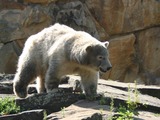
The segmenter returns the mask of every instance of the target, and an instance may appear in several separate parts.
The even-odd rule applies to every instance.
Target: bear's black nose
[[[103,67],[99,67],[100,71],[102,72],[106,72],[112,68],[112,66],[108,67],[104,69]]]
[[[113,67],[107,67],[107,70],[109,70]]]

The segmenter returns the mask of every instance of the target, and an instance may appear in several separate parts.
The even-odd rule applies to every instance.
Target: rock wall
[[[92,0],[0,0],[0,73],[15,73],[18,58],[21,53],[25,40],[31,35],[36,33],[40,31],[44,28],[49,26],[57,22],[65,24],[77,30],[81,30],[85,31],[89,33],[93,36],[102,41],[110,41],[109,51],[110,53],[110,59],[113,66],[112,70],[105,74],[102,74],[102,78],[106,79],[110,79],[117,80],[125,82],[132,82],[136,80],[141,83],[150,84],[160,84],[160,65],[159,67],[160,56],[160,0]]]

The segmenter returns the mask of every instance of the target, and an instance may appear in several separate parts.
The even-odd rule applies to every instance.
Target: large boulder
[[[5,44],[7,45],[2,44],[2,46],[0,48],[0,57],[1,55],[0,62],[0,73],[4,73],[4,71],[7,71],[9,73],[14,73],[15,71],[16,66],[17,62],[17,59],[18,57],[15,51],[14,50],[14,46],[12,41],[11,43]]]
[[[29,3],[34,3],[43,4],[47,4],[52,1],[57,1],[55,0],[23,0],[24,2]]]
[[[151,28],[137,33],[136,35],[137,39],[137,48],[139,52],[137,53],[140,69],[140,78],[148,84],[159,84],[160,86],[160,68],[159,64],[160,58],[160,27],[154,27],[156,28]]]
[[[23,4],[20,3],[22,2],[19,3],[15,2],[16,0],[0,0],[0,4],[1,2],[0,7],[0,11],[6,9],[19,9],[23,10],[25,7],[25,5]],[[22,0],[17,0],[19,1],[24,1]]]
[[[14,9],[2,10],[0,13],[0,31],[1,29],[0,36],[0,45],[1,43],[0,52],[0,56],[4,56],[0,58],[0,73],[15,73],[16,69],[17,61],[19,55],[20,55],[25,41],[29,36],[38,32],[45,27],[47,27],[51,24],[51,20],[47,14],[46,13],[44,8],[39,6],[34,6],[36,7],[28,6],[30,7],[26,7],[24,10],[18,9]]]
[[[31,35],[36,33],[45,27],[49,26],[51,22],[51,21],[43,8],[39,6],[31,7],[32,6],[27,7],[23,7],[23,9],[16,8],[11,7],[11,5],[18,6],[21,4],[14,2],[9,2],[8,5],[9,9],[5,9],[4,6],[0,13],[0,31],[1,29],[0,36],[0,42],[2,46],[0,48],[0,56],[4,56],[0,58],[0,72],[3,73],[15,73],[16,69],[17,61],[18,57],[21,53],[25,40]],[[8,4],[3,1],[1,2],[5,5],[6,4]]]
[[[2,10],[0,13],[0,27],[1,31],[0,36],[0,42],[5,43],[10,42],[8,41],[20,40],[25,39],[26,40],[29,36],[34,34],[41,30],[45,27],[47,27],[51,24],[51,20],[49,16],[47,14],[44,7],[38,5],[36,6],[29,6],[24,9],[25,10],[14,9]]]
[[[138,66],[135,61],[135,47],[134,49],[135,38],[134,34],[128,34],[130,35],[126,35],[112,39],[110,40],[109,51],[109,59],[111,60],[112,68],[109,72],[103,75],[102,74],[102,78],[109,79],[118,80],[127,82],[132,81],[135,79],[134,76],[137,74],[138,70]],[[130,75],[133,74],[132,77],[126,77],[130,74]]]
[[[117,1],[111,0],[86,0],[86,3],[88,7],[92,14],[99,23],[106,31],[108,33],[111,35],[122,33],[126,33],[131,32],[142,29],[152,26],[156,25],[160,25],[160,9],[159,11],[160,5],[158,0],[151,0],[147,1],[135,0],[130,1],[124,0],[115,0]]]
[[[45,118],[44,114],[45,116],[44,112],[45,114],[44,110],[40,109],[36,110],[32,110],[26,111],[16,114],[9,115],[1,116],[0,117],[1,120],[43,120],[44,116]]]
[[[98,39],[99,39],[99,36],[96,27],[95,22],[92,17],[86,5],[81,2],[77,0],[75,1],[65,3],[61,2],[54,4],[49,5],[50,12],[51,12],[53,16],[52,15],[53,20],[56,20],[53,22],[58,22],[64,24],[65,24],[77,30],[85,31],[89,33],[94,37]]]
[[[115,1],[111,0],[103,0],[105,1],[99,0],[100,1],[94,0],[86,0],[85,4],[86,4],[92,15],[98,23],[97,25],[100,29],[102,27],[101,31],[105,30],[104,34],[99,34],[101,39],[110,41],[110,58],[113,65],[113,69],[108,73],[102,76],[106,79],[110,78],[114,80],[117,79],[121,81],[128,82],[132,82],[136,80],[140,83],[151,84],[155,84],[160,85],[160,78],[158,74],[160,70],[158,67],[159,56],[159,52],[158,48],[159,38],[160,12],[159,7],[160,9],[160,2],[157,0],[144,1],[136,0],[129,1],[119,0]],[[122,47],[120,44],[121,39],[125,36],[132,34],[136,36],[134,42],[129,42]],[[124,43],[131,40],[128,38],[123,41]],[[113,37],[117,41],[112,42]]]

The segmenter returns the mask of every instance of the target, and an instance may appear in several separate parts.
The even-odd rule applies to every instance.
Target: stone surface
[[[56,0],[24,0],[24,2],[29,3],[33,3],[46,4],[52,1],[58,1]]]
[[[45,8],[38,6],[27,6],[29,7],[24,7],[26,8],[22,10],[18,9],[9,9],[0,11],[0,35],[0,43],[3,43],[0,48],[0,56],[4,56],[0,58],[0,73],[15,73],[16,69],[17,61],[18,57],[21,53],[24,43],[24,42],[29,36],[38,32],[44,28],[44,27],[48,27],[51,23],[51,20],[45,12]]]
[[[18,57],[15,51],[14,50],[14,46],[13,42],[9,43],[8,43],[4,45],[0,48],[0,57],[1,55],[0,62],[0,73],[4,73],[4,71],[7,71],[7,73],[14,73],[16,69],[16,66]]]
[[[23,10],[25,7],[25,5],[21,4],[16,2],[16,0],[0,0],[0,4],[1,2],[0,6],[0,10],[9,9],[19,9]],[[20,0],[22,1],[24,0]]]
[[[112,65],[112,69],[105,74],[101,77],[107,79],[118,80],[128,82],[135,80],[134,76],[137,74],[138,70],[138,65],[136,65],[135,56],[135,47],[134,49],[135,38],[134,34],[128,34],[130,35],[126,35],[116,38],[110,40],[109,51],[110,54],[109,57],[110,60]],[[129,73],[134,74],[128,78],[127,77],[128,74],[131,74]]]
[[[0,94],[13,94],[13,86],[12,88],[13,84],[11,83],[1,83],[0,81]]]
[[[147,83],[145,84],[151,84],[160,85],[160,66],[158,64],[160,60],[160,27],[154,27],[156,28],[151,28],[137,33],[136,35],[137,39],[137,49],[139,52],[137,53],[139,58],[139,63],[140,69],[142,74],[141,79]]]
[[[0,116],[0,120],[43,120],[44,116],[44,110],[29,110],[31,111],[26,111],[16,114],[8,115],[4,116]]]
[[[106,81],[102,79],[99,79],[98,83],[98,87],[97,91],[99,94],[103,94],[107,99],[109,101],[110,101],[112,97],[115,101],[117,107],[118,106],[121,104],[119,103],[124,104],[125,102],[128,98],[128,88],[129,86],[132,91],[130,94],[131,98],[131,100],[134,100],[135,98],[135,94],[133,93],[136,88],[140,93],[139,95],[138,93],[138,101],[140,109],[147,110],[155,111],[160,112],[160,95],[158,94],[156,94],[160,92],[160,87],[156,86],[152,86],[140,85],[133,83],[128,83],[128,84],[120,82],[114,81]],[[76,76],[70,76],[70,79],[73,81],[80,80],[80,77]],[[71,84],[70,84],[71,86],[73,85]],[[145,104],[146,106],[143,105]],[[110,105],[109,103],[108,105]]]
[[[135,84],[132,83],[128,84],[123,83],[119,82],[111,81],[99,80],[98,88],[98,92],[102,94],[103,94],[103,103],[105,99],[105,105],[100,105],[102,99],[101,99],[97,101],[89,101],[83,100],[79,101],[76,103],[71,105],[71,106],[63,108],[61,111],[53,113],[47,116],[47,120],[67,120],[71,119],[78,120],[89,120],[108,119],[113,115],[117,113],[112,113],[110,109],[110,103],[112,98],[114,102],[114,107],[118,107],[121,103],[121,105],[126,105],[126,100],[128,100],[128,96],[129,94],[128,91],[127,92],[129,84],[131,89],[135,89]],[[144,95],[143,93],[139,94],[138,94],[137,100],[138,104],[138,111],[139,115],[134,117],[135,120],[140,120],[144,119],[145,120],[150,119],[159,120],[160,118],[159,116],[157,116],[153,113],[152,113],[153,111],[159,113],[160,111],[160,99],[156,98],[157,97],[152,97],[148,95]],[[150,87],[156,90],[160,90],[160,88],[158,87],[151,86],[137,85],[136,88],[141,91],[142,93],[141,89],[151,88]],[[135,100],[135,93],[134,95],[131,91],[130,94],[131,100]],[[72,80],[78,80],[79,78],[77,76],[75,77],[72,76]],[[156,91],[156,93],[159,93],[159,91]],[[148,112],[148,111],[152,111],[152,112]]]
[[[64,108],[62,112],[62,110],[58,112],[53,113],[47,116],[47,120],[72,120],[70,119],[77,120],[105,120],[110,118],[114,113],[111,113],[110,108],[110,106],[106,105],[101,105],[100,106],[99,101],[95,101],[91,102],[84,100],[83,100],[76,102],[77,103],[71,105],[71,106]],[[155,120],[159,120],[160,118],[160,117],[157,116],[157,117],[151,112],[138,111],[139,113],[139,115],[134,117],[135,120],[148,120],[152,119]]]
[[[72,105],[63,109],[63,114],[62,111],[54,113],[51,114],[47,116],[47,120],[54,120],[58,119],[59,120],[59,119],[66,120],[72,120],[70,119],[77,120],[102,120],[102,114],[110,114],[108,113],[112,114],[109,111],[109,106],[105,105],[99,105],[98,101],[92,101],[94,102],[89,101],[91,102],[84,100],[80,100],[82,101],[79,101]],[[97,119],[93,119],[94,117],[99,118]]]
[[[5,82],[1,82],[0,80],[0,94],[13,94],[13,85],[12,81]],[[37,93],[36,87],[33,83],[32,85],[29,85],[28,88],[28,92],[29,94],[36,93]]]
[[[160,107],[160,95],[158,94],[156,94],[160,92],[160,87],[156,86],[149,86],[138,84],[132,83],[128,83],[128,84],[120,82],[114,81],[106,81],[102,79],[99,79],[98,83],[98,87],[97,92],[100,94],[102,94],[108,99],[106,100],[110,101],[112,97],[116,102],[114,103],[117,103],[116,106],[119,106],[120,102],[122,104],[126,103],[125,102],[128,98],[128,88],[129,86],[132,92],[130,93],[131,97],[131,100],[134,100],[135,95],[136,94],[132,93],[136,88],[139,92],[138,97],[139,108],[145,110],[149,110],[158,112]],[[73,81],[81,80],[80,79],[80,77],[76,76],[68,76],[70,77],[69,81],[70,87],[75,86],[72,83],[70,84],[71,79]],[[143,105],[145,104],[146,106]]]
[[[143,110],[149,111],[154,112],[152,111],[159,113],[160,111],[160,99],[148,95],[138,94],[137,98],[136,99],[135,94],[131,92],[130,93],[127,92],[129,91],[118,90],[120,89],[109,87],[108,85],[107,87],[104,85],[98,85],[99,89],[98,91],[104,95],[107,99],[106,98],[107,103],[105,104],[109,105],[112,97],[114,101],[114,104],[117,108],[120,104],[122,105],[126,105],[126,101],[128,100],[128,94],[131,94],[130,95],[130,99],[131,101],[135,101],[137,99],[138,105],[138,109]]]
[[[72,119],[77,120],[98,120],[107,119],[117,113],[113,112],[111,114],[110,105],[111,99],[115,100],[114,101],[114,107],[118,107],[121,103],[121,105],[126,105],[126,101],[129,97],[127,96],[130,95],[131,100],[133,100],[137,99],[138,105],[138,109],[137,109],[139,114],[138,116],[134,116],[134,119],[140,120],[142,119],[146,119],[144,120],[150,119],[159,120],[160,116],[155,116],[157,115],[155,114],[160,112],[160,96],[153,94],[152,92],[156,93],[156,94],[160,92],[160,87],[154,86],[136,85],[132,83],[128,83],[128,84],[120,82],[114,81],[108,81],[100,79],[99,78],[98,85],[98,93],[102,95],[103,97],[104,98],[98,97],[95,101],[79,100],[78,102],[78,94],[73,94],[72,87],[74,87],[74,81],[80,80],[80,76],[66,76],[68,77],[64,77],[62,84],[58,90],[53,93],[36,94],[30,95],[25,99],[16,99],[16,103],[21,106],[22,109],[25,110],[31,109],[32,110],[22,112],[22,113],[10,115],[8,116],[0,116],[0,120],[15,120],[19,119],[26,120],[34,119],[32,118],[39,120],[43,119],[44,115],[47,116],[42,112],[46,109],[48,114],[46,120],[58,120],[56,119],[64,120],[68,120]],[[0,82],[2,85],[6,85],[6,83],[11,84],[13,79],[15,75],[10,75],[0,74]],[[4,89],[1,90],[0,98],[1,97],[15,97],[15,95],[11,94],[4,94]],[[137,88],[140,93],[139,92],[137,96],[135,99],[135,94],[133,93],[135,88]],[[128,94],[128,86],[130,86],[131,91]],[[34,110],[36,109],[43,109],[43,110]],[[13,86],[9,85],[10,89]],[[149,91],[144,91],[147,90]],[[102,103],[103,100],[103,105]]]
[[[29,6],[24,9],[25,10],[14,9],[2,10],[0,13],[0,31],[1,29],[0,36],[0,42],[5,43],[16,40],[23,40],[36,33],[43,29],[44,27],[48,27],[51,23],[51,21],[49,17],[45,12],[45,8],[37,5],[38,6]]]
[[[50,7],[52,14],[55,15],[51,17],[53,18],[54,16],[55,20],[54,22],[58,22],[64,24],[65,24],[77,30],[80,30],[85,31],[91,34],[93,37],[98,38],[99,38],[99,37],[96,27],[95,22],[91,16],[89,11],[87,7],[81,2],[76,0],[76,1],[69,2],[65,4],[60,2],[61,3],[57,3],[56,6],[53,4],[50,5],[51,9]]]
[[[152,85],[145,85],[139,84],[137,85],[136,86],[137,90],[142,94],[148,95],[159,98],[160,100],[160,94],[156,94],[160,92],[160,87]],[[124,83],[116,81],[112,81],[108,80],[109,81],[104,81],[103,79],[99,79],[98,84],[98,85],[102,85],[105,84],[106,86],[110,86],[114,88],[117,88],[121,90],[128,91],[128,90],[129,85],[132,90],[135,88],[135,83]]]
[[[7,94],[5,95],[9,94],[7,95],[12,94],[13,94],[13,84],[14,74],[6,74],[8,75],[4,74],[0,74],[0,94]],[[36,87],[35,84],[30,84],[28,88],[28,92],[29,94],[36,93],[37,93]],[[0,96],[1,98],[1,95]]]
[[[1,37],[0,42],[2,43],[6,43],[10,41],[11,41],[12,37],[10,36],[13,36],[14,37],[12,33],[14,33],[14,30],[15,32],[17,28],[18,30],[19,24],[17,23],[20,23],[19,19],[21,14],[21,10],[17,10],[15,9],[13,10],[2,10],[0,13],[1,13],[0,16],[0,24],[1,22],[0,27],[0,31],[1,29],[0,35],[0,39]],[[23,31],[20,30],[18,35],[17,33],[15,37],[18,37],[21,33],[23,36]]]
[[[158,47],[159,43],[159,37],[160,13],[160,0],[141,1],[137,0],[127,1],[121,0],[115,1],[109,0],[101,1],[103,0],[96,1],[98,0],[86,0],[86,4],[89,9],[96,20],[105,30],[107,34],[105,39],[112,39],[114,36],[117,40],[124,36],[123,33],[126,34],[135,33],[136,32],[135,43],[129,43],[124,47],[127,49],[135,49],[134,56],[130,55],[129,51],[122,51],[119,47],[119,42],[115,43],[114,45],[110,44],[111,51],[110,53],[111,61],[114,67],[113,66],[112,72],[107,73],[103,78],[107,79],[108,78],[115,80],[116,79],[126,82],[130,82],[136,80],[140,83],[160,85],[159,69],[158,67],[159,55]],[[114,56],[115,60],[112,61],[112,55]],[[127,60],[130,60],[131,57],[132,59],[128,64]],[[136,44],[139,48],[137,50]],[[111,45],[115,51],[112,50]],[[125,56],[127,54],[130,56]],[[117,67],[115,70],[115,66]]]
[[[56,92],[52,93],[53,92],[48,93],[36,94],[31,95],[24,99],[16,99],[16,104],[20,106],[23,110],[26,110],[31,109],[29,110],[38,109],[44,109],[48,112],[47,113],[55,112],[61,110],[62,107],[66,107],[72,104],[78,100],[78,96],[77,95],[72,93],[71,89],[67,88],[66,89],[59,88]]]
[[[160,25],[160,1],[158,0],[143,1],[137,0],[128,1],[122,0],[115,1],[111,0],[98,0],[100,1],[94,0],[86,0],[86,3],[89,9],[94,17],[98,22],[106,31],[109,35],[113,35],[115,34],[132,32],[138,30],[146,28],[152,26],[156,25]]]
[[[1,74],[0,72],[0,82],[4,82],[11,81],[14,79],[14,74]]]

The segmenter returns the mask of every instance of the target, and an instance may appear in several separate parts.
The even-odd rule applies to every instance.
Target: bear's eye
[[[97,57],[98,60],[103,60],[104,58],[104,57],[100,55],[98,56]]]

